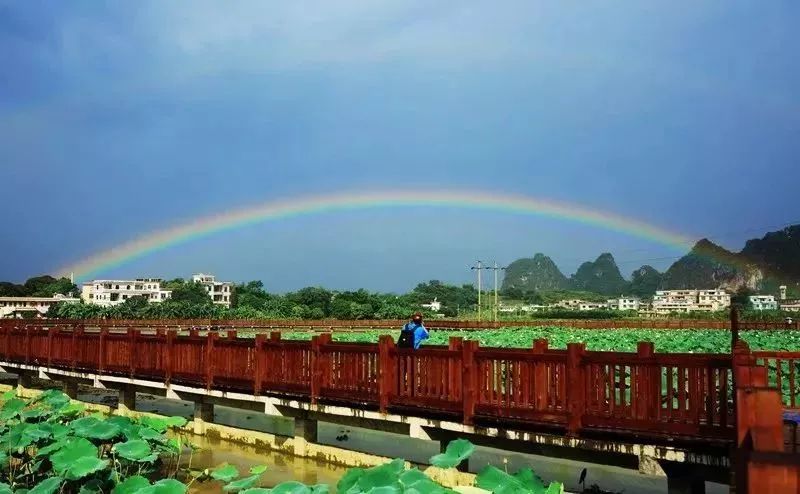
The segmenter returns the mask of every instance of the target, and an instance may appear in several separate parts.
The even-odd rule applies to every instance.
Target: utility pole
[[[478,295],[478,320],[480,323],[482,314],[481,310],[481,294],[482,288],[481,277],[481,273],[482,269],[484,269],[482,265],[482,261],[478,260],[476,266],[473,266],[469,269],[477,271]]]
[[[496,261],[493,263],[493,267],[486,267],[485,269],[494,271],[494,317],[494,321],[497,322],[498,320],[498,312],[499,308],[498,295],[498,270],[505,270],[507,267],[499,267]]]

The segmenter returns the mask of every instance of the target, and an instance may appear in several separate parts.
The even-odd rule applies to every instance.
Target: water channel
[[[539,455],[513,452],[478,445],[469,462],[469,470],[476,473],[487,464],[505,468],[511,472],[529,466],[546,481],[555,480],[563,482],[567,491],[580,492],[582,487],[577,481],[583,468],[587,469],[586,488],[594,484],[601,488],[602,492],[656,494],[667,493],[666,478],[643,475],[632,469]],[[324,483],[329,485],[332,493],[339,478],[347,471],[346,467],[269,450],[193,435],[191,440],[202,449],[193,457],[193,468],[212,468],[224,462],[237,466],[243,474],[254,465],[267,465],[268,469],[261,482],[264,487],[270,487],[287,480],[295,480],[310,484]],[[406,435],[322,422],[318,422],[318,443],[391,458],[402,457],[414,463],[425,464],[430,457],[439,452],[439,443],[412,438]],[[222,406],[214,406],[214,423],[284,436],[292,436],[295,430],[292,418],[270,416],[259,412]],[[193,418],[194,405],[190,402],[137,393],[136,411]],[[82,387],[77,398],[83,401],[116,406],[117,397],[115,392]],[[728,485],[706,482],[706,493],[723,494],[729,492]],[[220,492],[219,482],[209,482],[197,486],[198,492]]]

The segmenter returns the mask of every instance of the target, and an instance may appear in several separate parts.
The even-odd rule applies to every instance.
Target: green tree
[[[205,286],[199,283],[184,283],[172,289],[171,300],[174,302],[183,302],[195,305],[213,305]]]

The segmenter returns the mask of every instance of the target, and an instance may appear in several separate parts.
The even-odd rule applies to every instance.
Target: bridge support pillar
[[[206,431],[206,423],[213,423],[214,411],[214,405],[201,398],[199,400],[194,402],[194,409],[193,430],[194,434],[201,435],[205,435]]]
[[[78,382],[75,380],[68,380],[62,382],[63,386],[63,391],[69,398],[74,400],[77,399],[78,391]]]
[[[116,414],[122,416],[130,416],[135,409],[136,403],[136,387],[129,385],[125,385],[118,390],[119,399]]]
[[[667,480],[668,494],[705,494],[705,480],[700,474],[695,476],[675,477],[668,477]]]
[[[667,462],[662,465],[667,476],[667,490],[668,494],[705,494],[705,476],[702,471],[697,470],[686,464],[676,464],[671,462]]]
[[[22,397],[26,394],[25,391],[27,389],[29,390],[33,388],[32,380],[34,375],[26,372],[19,372],[18,377],[17,396]]]
[[[294,452],[295,456],[305,457],[307,453],[307,447],[309,443],[316,443],[317,439],[318,425],[317,420],[304,417],[296,417],[294,420],[294,436],[293,440]]]

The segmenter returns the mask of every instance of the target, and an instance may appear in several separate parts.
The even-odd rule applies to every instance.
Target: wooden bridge
[[[377,344],[332,342],[329,334],[316,335],[309,341],[282,340],[280,332],[241,338],[234,329],[225,333],[169,330],[116,329],[101,324],[99,329],[4,320],[0,328],[0,366],[49,369],[158,382],[224,392],[298,400],[313,405],[337,405],[384,414],[398,414],[439,419],[475,427],[500,427],[540,432],[572,438],[590,438],[692,448],[732,448],[738,488],[747,493],[746,482],[757,482],[765,470],[773,478],[778,469],[787,483],[797,486],[799,457],[785,452],[781,415],[783,409],[798,409],[800,352],[751,352],[741,341],[732,355],[657,353],[652,343],[640,342],[636,353],[587,351],[583,343],[569,344],[566,350],[550,349],[546,340],[536,340],[529,349],[483,348],[475,341],[451,338],[448,346],[427,346],[415,351],[395,347],[392,337],[383,335]]]

